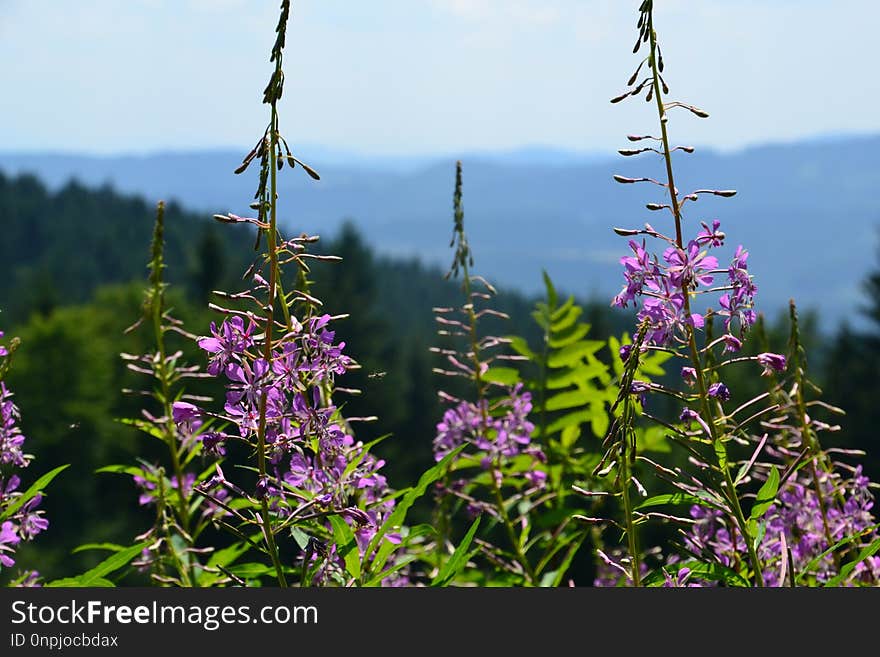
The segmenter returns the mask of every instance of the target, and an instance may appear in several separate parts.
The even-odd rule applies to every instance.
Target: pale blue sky
[[[619,91],[639,59],[631,54],[638,0],[295,0],[286,60],[287,86],[282,108],[282,130],[295,142],[370,153],[417,154],[504,149],[537,144],[581,150],[609,150],[621,145],[626,133],[650,128],[654,121],[641,101],[612,106],[607,100]],[[269,0],[0,0],[0,150],[55,150],[111,153],[249,146],[261,132],[267,118],[259,97],[270,70],[268,59],[279,2]],[[682,121],[676,133],[679,140],[725,148],[829,134],[880,132],[880,89],[873,59],[880,14],[877,3],[867,0],[658,0],[656,18],[674,98],[701,105],[713,116],[708,122]]]

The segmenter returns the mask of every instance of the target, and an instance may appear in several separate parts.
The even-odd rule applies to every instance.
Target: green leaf
[[[555,394],[546,401],[546,410],[553,411],[585,406],[589,401],[595,397],[594,391],[588,391],[579,389],[575,389]]]
[[[359,452],[356,458],[351,461],[346,467],[340,480],[346,480],[351,473],[357,468],[373,447],[391,436],[390,432],[366,444]]]
[[[305,550],[307,547],[311,539],[310,535],[295,525],[291,526],[291,535],[294,539],[301,550]]]
[[[118,570],[129,564],[134,558],[140,555],[144,548],[149,545],[151,541],[144,541],[115,553],[88,571],[78,576],[56,580],[45,584],[50,587],[79,587],[102,586],[113,586],[113,584],[105,579],[105,576]]]
[[[593,340],[583,340],[571,345],[569,345],[551,354],[548,359],[548,366],[552,368],[557,368],[574,365],[584,357],[594,354],[604,346],[604,342]]]
[[[144,471],[140,467],[129,465],[110,465],[99,468],[94,472],[99,473],[113,473],[124,474],[134,476],[138,476],[143,475]]]
[[[359,551],[353,531],[346,521],[340,515],[334,515],[329,518],[333,530],[334,538],[339,555],[343,557],[346,566],[346,570],[356,579],[360,578],[361,572],[361,564]]]
[[[0,521],[4,520],[10,517],[20,509],[25,504],[37,495],[42,493],[45,488],[56,476],[69,467],[69,463],[55,468],[42,476],[35,482],[21,495],[12,499],[11,503],[0,514]]]
[[[546,433],[550,435],[560,431],[569,426],[578,426],[591,420],[594,413],[592,409],[588,410],[580,410],[569,413],[551,423],[547,428]]]
[[[750,514],[750,521],[755,523],[762,518],[765,513],[774,502],[778,491],[780,478],[778,469],[772,466],[767,480],[760,488]]]
[[[555,312],[552,316],[551,331],[554,333],[559,333],[575,325],[577,321],[583,313],[583,308],[574,304],[573,299],[569,298],[563,308],[566,312],[562,313]]]
[[[800,573],[796,577],[796,582],[799,581],[815,567],[827,556],[831,554],[838,549],[848,544],[865,537],[880,527],[880,522],[867,528],[856,534],[844,538],[839,541],[827,549],[804,566]]]
[[[167,436],[154,424],[141,419],[122,418],[118,418],[117,421],[123,424],[135,427],[146,434],[159,439],[165,443],[167,440]]]
[[[537,355],[529,348],[527,341],[523,337],[517,336],[509,336],[506,338],[510,340],[510,347],[519,354],[528,358],[533,361],[537,359]]]
[[[861,550],[855,559],[842,566],[839,574],[830,580],[824,585],[827,587],[834,587],[838,586],[846,580],[858,564],[880,551],[880,537]]]
[[[243,554],[247,552],[250,548],[249,544],[242,542],[236,542],[229,546],[213,553],[207,563],[207,567],[214,567],[221,566],[229,571],[231,565]],[[197,576],[199,586],[210,586],[216,581],[222,578],[222,574],[214,572],[209,572],[205,570],[200,570]]]
[[[389,576],[405,567],[417,559],[417,555],[406,555],[396,561],[393,566],[370,579],[363,585],[366,587],[372,587],[381,586],[382,581]]]
[[[690,578],[721,582],[731,587],[749,587],[749,583],[740,574],[729,568],[716,563],[705,563],[694,560],[689,560],[664,567],[653,572],[643,579],[643,585],[653,587],[662,586],[665,580],[664,570],[674,577],[680,569],[687,567],[691,572]]]
[[[481,517],[478,516],[454,552],[437,575],[431,582],[431,587],[440,587],[447,586],[467,563],[470,556],[468,551],[481,521]]]
[[[551,323],[555,323],[560,321],[565,318],[574,306],[574,298],[570,296],[562,305],[553,309],[550,315]],[[578,316],[581,313],[577,313]]]
[[[240,556],[249,550],[249,546],[245,543],[234,543],[229,546],[213,553],[207,563],[208,566],[215,566],[220,565],[227,567],[232,563]]]
[[[71,552],[72,555],[81,552],[91,550],[106,550],[114,552],[118,552],[126,548],[124,546],[113,543],[87,543],[76,547]]]
[[[591,428],[594,435],[598,438],[604,438],[607,433],[610,423],[609,415],[605,411],[603,403],[596,405],[591,405],[592,418],[591,419]]]
[[[601,395],[601,392],[594,388],[586,388],[585,384],[595,378],[601,376],[602,373],[607,372],[607,366],[597,360],[589,364],[578,364],[572,367],[563,369],[558,372],[548,376],[546,385],[548,389],[561,389],[573,385],[578,385],[583,389],[590,390],[597,396]]]
[[[663,376],[666,371],[661,366],[664,362],[671,358],[672,354],[665,352],[653,351],[643,355],[640,359],[639,375]],[[646,376],[640,378],[647,378]]]
[[[582,533],[579,538],[570,545],[565,557],[559,567],[555,572],[555,577],[550,584],[550,585],[557,588],[561,583],[571,564],[576,554],[586,537],[586,533]]]
[[[394,511],[387,517],[369,544],[364,554],[369,555],[373,554],[377,546],[387,533],[397,527],[401,526],[410,508],[417,499],[424,495],[428,487],[444,476],[450,464],[466,446],[460,445],[448,454],[434,466],[422,474],[416,486],[407,491],[395,507]],[[369,568],[379,570],[384,566],[385,558],[378,554]]]
[[[276,574],[274,568],[262,563],[254,562],[248,562],[234,565],[226,569],[232,574],[242,579],[255,579],[264,576]]]
[[[558,303],[558,295],[554,285],[549,275],[546,270],[542,270],[542,276],[547,294],[548,304],[550,308],[555,308]]]
[[[571,447],[577,441],[581,434],[580,426],[576,425],[570,425],[563,429],[559,438],[561,445],[567,449]]]
[[[664,494],[651,497],[645,500],[633,509],[638,510],[659,506],[673,505],[674,506],[689,504],[698,504],[705,507],[705,501],[696,496],[683,493],[676,493],[672,494]]]
[[[485,381],[497,383],[505,385],[514,385],[520,381],[519,371],[515,368],[507,367],[491,367],[481,376]]]
[[[666,430],[662,427],[656,426],[652,426],[642,430],[637,431],[637,449],[639,452],[648,451],[666,453],[671,452],[671,446],[666,437]]]
[[[558,349],[579,341],[589,333],[591,325],[584,323],[579,323],[570,330],[565,332],[563,335],[556,334],[547,341],[551,348]]]

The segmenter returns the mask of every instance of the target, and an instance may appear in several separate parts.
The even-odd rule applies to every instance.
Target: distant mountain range
[[[759,307],[773,315],[793,296],[803,307],[819,308],[823,325],[830,328],[846,317],[857,324],[856,309],[862,301],[860,283],[877,262],[880,215],[880,162],[876,157],[880,136],[759,146],[733,153],[676,153],[677,183],[682,193],[699,188],[737,189],[734,199],[704,198],[686,208],[687,232],[694,234],[700,220],[720,219],[728,237],[722,261],[741,243],[752,253],[749,262],[759,287]],[[668,212],[648,212],[645,202],[664,203],[662,189],[653,185],[619,185],[611,175],[665,177],[655,155],[615,158],[534,147],[511,152],[463,155],[465,221],[475,255],[476,270],[501,285],[531,293],[541,289],[541,269],[545,267],[559,287],[583,297],[613,296],[622,282],[618,258],[628,251],[626,240],[614,234],[611,226],[641,227],[647,220],[659,230],[671,230]],[[315,183],[300,171],[281,171],[282,218],[291,230],[334,233],[344,219],[353,219],[377,251],[445,265],[449,259],[454,162],[452,157],[378,157],[312,148],[297,154],[321,172],[321,180]],[[73,178],[89,186],[110,185],[118,191],[143,195],[148,201],[176,199],[186,207],[206,213],[246,212],[255,187],[255,169],[238,176],[232,174],[244,152],[215,151],[106,157],[64,154],[0,153],[0,169],[11,174],[31,171],[53,189]]]

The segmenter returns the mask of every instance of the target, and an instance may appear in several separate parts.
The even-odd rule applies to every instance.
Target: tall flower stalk
[[[242,545],[263,553],[271,563],[269,571],[280,587],[288,587],[288,575],[298,572],[301,584],[359,584],[368,574],[360,563],[378,549],[381,540],[400,541],[385,523],[396,504],[381,470],[384,463],[353,437],[352,423],[369,418],[344,418],[333,398],[346,390],[336,386],[335,378],[358,366],[344,351],[345,343],[337,341],[333,323],[344,316],[333,317],[320,311],[322,302],[309,293],[310,261],[336,261],[340,258],[309,253],[309,248],[319,239],[315,236],[282,237],[278,221],[278,171],[299,166],[314,180],[320,176],[294,156],[280,130],[278,108],[284,81],[282,62],[291,2],[283,0],[270,60],[275,67],[262,96],[271,116],[263,135],[235,172],[240,173],[259,160],[259,182],[252,206],[257,216],[215,215],[217,221],[256,228],[256,248],[266,247],[244,274],[245,289],[237,292],[214,291],[224,305],[210,304],[224,319],[197,343],[209,355],[208,373],[226,378],[226,399],[221,413],[195,407],[180,409],[179,418],[213,419],[225,427],[200,434],[206,450],[222,457],[227,449],[250,454],[252,464],[237,469],[244,481],[233,481],[219,466],[209,483],[227,492],[236,502],[226,504],[203,487],[200,492],[230,513],[217,523],[240,540]],[[297,558],[279,544],[280,538],[292,535],[299,547]],[[285,291],[284,266],[294,268],[292,287]],[[392,578],[381,578],[386,584],[405,575],[397,567]],[[382,564],[393,559],[383,551]]]
[[[479,324],[481,317],[492,316],[508,319],[506,315],[487,306],[496,291],[484,278],[472,274],[473,258],[465,230],[462,191],[462,164],[457,161],[453,202],[453,235],[450,245],[456,251],[447,277],[462,277],[463,303],[460,308],[434,308],[441,335],[460,346],[432,349],[446,358],[446,368],[435,368],[436,373],[467,380],[472,389],[472,398],[463,399],[444,391],[440,393],[442,399],[451,405],[438,425],[434,445],[435,459],[439,461],[456,448],[463,446],[471,448],[459,453],[457,471],[475,462],[486,475],[484,485],[476,485],[477,479],[459,476],[454,482],[447,479],[441,490],[440,510],[441,542],[446,540],[448,495],[464,504],[472,517],[487,511],[502,527],[508,543],[507,550],[512,560],[511,570],[523,578],[528,585],[538,585],[536,570],[524,547],[528,530],[517,531],[515,518],[509,512],[517,500],[529,504],[529,498],[545,490],[546,472],[541,464],[547,460],[543,451],[531,441],[534,426],[528,417],[532,407],[531,396],[518,381],[515,370],[498,367],[497,363],[522,358],[499,352],[499,347],[508,343],[508,339],[481,335]],[[487,488],[488,500],[478,498],[480,488]],[[506,484],[514,486],[513,498],[507,498]],[[500,396],[491,397],[492,388],[504,391]],[[494,549],[484,543],[487,552]]]
[[[193,402],[211,401],[206,398],[186,394],[182,386],[184,380],[208,377],[196,367],[182,364],[180,351],[169,353],[166,337],[170,333],[178,333],[188,340],[196,337],[184,330],[181,322],[171,315],[166,300],[167,284],[164,280],[165,205],[159,201],[150,253],[148,286],[146,291],[142,317],[125,332],[130,333],[143,324],[151,331],[151,350],[142,355],[122,354],[129,370],[149,376],[154,384],[149,390],[131,391],[151,399],[157,409],[144,409],[141,417],[122,421],[162,441],[167,449],[167,461],[162,465],[144,462],[138,467],[109,466],[106,471],[122,471],[132,474],[140,491],[139,504],[155,506],[156,512],[155,524],[137,539],[152,541],[135,566],[151,570],[153,579],[164,584],[195,587],[204,579],[205,566],[199,562],[197,542],[201,534],[215,516],[227,514],[220,506],[206,500],[195,491],[213,474],[211,467],[201,472],[192,468],[203,451],[199,435],[209,426],[192,413]],[[224,498],[225,491],[216,490],[214,494]]]
[[[651,152],[663,158],[666,181],[646,177],[634,178],[617,175],[614,179],[621,184],[648,183],[661,187],[667,196],[667,203],[647,203],[647,210],[670,213],[672,235],[647,223],[643,229],[615,229],[618,234],[632,237],[645,236],[641,242],[629,241],[632,255],[622,258],[626,285],[612,303],[622,308],[639,300],[638,320],[647,326],[645,348],[668,350],[686,361],[681,378],[691,391],[665,391],[685,403],[680,416],[681,428],[673,427],[673,437],[689,450],[704,474],[705,483],[722,508],[746,549],[755,585],[763,586],[762,566],[756,548],[756,518],[746,516],[732,471],[727,447],[744,425],[735,415],[746,410],[751,403],[730,413],[723,408],[731,393],[719,376],[727,363],[717,363],[714,351],[733,352],[740,350],[746,332],[756,319],[753,304],[756,288],[747,269],[748,252],[739,245],[728,269],[720,268],[718,258],[709,252],[722,246],[726,238],[717,220],[703,221],[699,232],[686,239],[684,207],[706,194],[727,198],[736,194],[733,190],[699,189],[681,196],[674,181],[673,152],[692,153],[693,147],[671,146],[668,128],[670,110],[684,109],[701,118],[709,117],[705,111],[682,102],[664,100],[670,90],[663,78],[664,63],[654,24],[654,2],[645,0],[640,7],[638,25],[639,33],[634,52],[646,46],[648,52],[628,82],[629,90],[613,99],[613,103],[644,94],[646,101],[654,100],[659,122],[660,135],[629,135],[629,142],[652,145],[621,149],[620,154],[629,157]],[[694,307],[699,295],[718,294],[719,313],[724,319],[725,335],[708,341],[701,332],[707,325],[706,317]],[[784,370],[785,358],[772,354],[763,354],[755,359],[767,368]],[[663,244],[662,258],[652,253],[644,238]],[[718,274],[727,274],[727,282],[712,287]],[[634,580],[637,556],[632,554]],[[644,66],[647,72],[643,78],[639,76]],[[630,390],[634,394],[650,390]]]

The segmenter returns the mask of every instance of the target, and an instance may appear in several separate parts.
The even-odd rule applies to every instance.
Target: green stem
[[[520,542],[517,537],[515,529],[507,511],[501,491],[497,483],[495,475],[498,469],[493,469],[491,473],[492,487],[493,494],[509,539],[513,547],[518,562],[523,569],[529,584],[535,586],[538,582],[536,574],[531,564],[520,546]]]
[[[829,547],[835,544],[828,520],[828,508],[826,499],[821,487],[817,462],[822,454],[817,436],[811,430],[807,417],[806,401],[804,395],[804,387],[806,382],[805,365],[801,359],[801,347],[799,336],[798,319],[793,300],[790,306],[790,314],[792,325],[792,356],[797,386],[795,399],[801,431],[801,443],[809,447],[811,454],[811,476],[814,490],[816,494],[822,519],[824,536]],[[835,549],[832,553],[832,558],[838,571],[841,566],[841,556]]]
[[[629,456],[626,452],[626,445],[630,436],[624,436],[622,443],[623,447],[620,459],[620,473],[622,481],[621,489],[628,546],[631,557],[631,575],[634,588],[641,586],[640,571],[640,555],[636,530],[633,519],[633,509],[629,489],[630,478],[629,467]]]
[[[267,363],[272,363],[272,341],[274,321],[274,309],[278,283],[278,256],[276,248],[277,226],[277,148],[278,136],[276,103],[273,99],[271,107],[270,147],[270,225],[267,231],[267,244],[269,263],[268,301],[266,307],[266,320],[263,356]],[[260,501],[262,528],[268,552],[276,572],[276,576],[280,587],[286,588],[287,584],[274,536],[267,500],[263,497]],[[266,459],[266,444],[267,404],[268,390],[264,388],[260,397],[257,455],[259,476],[262,481],[267,477]],[[280,70],[280,59],[275,66]]]
[[[169,451],[173,474],[178,484],[177,489],[178,506],[174,508],[180,525],[188,536],[192,535],[188,502],[184,486],[185,478],[178,449],[178,432],[173,417],[170,376],[167,365],[167,353],[164,340],[165,331],[161,321],[165,306],[165,301],[162,277],[163,260],[161,256],[162,242],[164,230],[164,203],[160,202],[157,207],[157,232],[156,239],[160,242],[153,246],[157,249],[153,263],[154,270],[151,276],[152,290],[151,321],[158,353],[158,362],[154,364],[154,370],[159,381],[162,407],[165,420],[165,441]],[[185,567],[180,574],[190,580],[193,586],[199,586],[194,562],[190,559],[188,576]],[[179,559],[175,558],[179,569],[184,568]],[[175,552],[174,546],[170,551]]]
[[[169,552],[182,579],[182,584],[185,586],[197,587],[198,585],[192,565],[189,570],[180,559],[179,555],[172,543],[172,535],[168,526],[164,510],[166,496],[166,492],[164,484],[164,472],[160,469],[158,479],[159,494],[157,508],[157,516],[158,520],[161,524],[161,530],[165,535],[165,539],[169,544]]]
[[[687,329],[690,358],[696,372],[699,397],[704,418],[710,430],[714,451],[724,478],[724,493],[732,507],[738,525],[746,543],[757,586],[763,587],[763,576],[760,562],[729,470],[727,452],[723,437],[718,434],[718,429],[709,399],[696,340],[694,327],[689,325]],[[648,13],[648,27],[650,42],[649,62],[652,72],[652,81],[653,91],[660,120],[663,155],[667,174],[667,184],[675,222],[676,243],[679,249],[683,249],[681,209],[674,180],[672,161],[667,129],[667,117],[663,102],[656,54],[657,50],[656,35],[653,24],[653,8]],[[685,316],[691,317],[689,290],[683,289]]]
[[[475,310],[467,253],[461,260],[463,283],[463,290],[465,297],[465,310],[468,318],[471,360],[473,364],[477,403],[481,411],[482,427],[484,434],[488,432],[489,422],[488,404],[485,403],[487,385],[482,376],[478,329],[478,322]],[[497,463],[491,473],[492,485],[492,492],[508,536],[518,561],[526,574],[529,582],[534,585],[536,581],[534,570],[523,551],[504,503],[503,495],[495,477],[495,472],[500,470]],[[462,212],[460,204],[460,163],[457,170],[456,211],[457,215]],[[465,240],[463,226],[460,224],[460,240]]]

